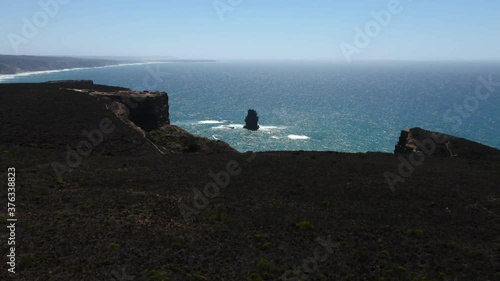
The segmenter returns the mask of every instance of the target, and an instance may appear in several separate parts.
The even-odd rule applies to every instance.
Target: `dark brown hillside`
[[[392,192],[384,178],[386,170],[397,174],[400,161],[397,155],[382,153],[353,154],[329,152],[273,152],[241,154],[228,149],[208,150],[221,145],[187,135],[178,127],[162,127],[143,134],[108,109],[105,102],[83,92],[61,89],[61,83],[51,84],[0,84],[0,167],[2,177],[6,183],[8,167],[16,167],[17,257],[16,277],[8,276],[5,264],[0,273],[0,280],[113,280],[153,281],[168,280],[211,281],[313,280],[500,280],[500,159],[493,157],[482,160],[430,156]],[[51,166],[52,161],[63,161],[66,156],[66,145],[81,142],[81,129],[96,128],[104,117],[111,119],[117,129],[71,172],[58,179]],[[205,153],[173,153],[193,140]],[[104,92],[125,90],[121,88],[92,85],[93,89]],[[6,207],[7,187],[0,189],[2,204]],[[89,88],[67,82],[63,88]],[[0,216],[4,230],[7,217],[5,209]],[[0,248],[4,256],[9,252],[4,241]],[[2,231],[0,240],[7,241],[9,233]]]

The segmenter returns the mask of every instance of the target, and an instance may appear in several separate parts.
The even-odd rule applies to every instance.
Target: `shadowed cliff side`
[[[487,157],[494,157],[500,155],[500,150],[466,139],[427,130],[418,127],[400,131],[401,132],[399,140],[395,147],[395,153],[404,153],[419,152],[431,155],[449,157],[461,157],[473,159],[479,159]]]
[[[170,129],[168,94],[163,92],[137,92],[126,88],[97,85],[88,80],[81,81],[53,81],[45,83],[23,84],[0,84],[0,117],[3,121],[0,126],[0,133],[3,145],[13,144],[23,146],[53,148],[60,150],[68,150],[68,146],[73,148],[83,141],[94,143],[92,152],[108,155],[119,153],[149,152],[158,153],[186,153],[194,152],[209,153],[235,150],[222,141],[215,141],[195,136],[178,127]],[[99,132],[102,123],[109,125],[110,133]],[[165,132],[174,130],[174,135]]]

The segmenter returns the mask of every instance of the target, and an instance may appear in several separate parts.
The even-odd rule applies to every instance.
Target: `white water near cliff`
[[[420,127],[466,138],[495,147],[500,148],[500,87],[490,94],[487,99],[474,99],[476,88],[481,85],[480,77],[500,82],[500,63],[416,62],[367,63],[350,65],[331,63],[240,63],[236,62],[198,63],[194,62],[119,66],[87,69],[55,71],[2,77],[1,83],[22,82],[44,82],[50,80],[92,80],[96,83],[127,87],[137,90],[158,90],[169,92],[171,121],[193,133],[214,139],[224,140],[240,151],[295,150],[331,150],[349,152],[380,151],[392,152],[399,136],[400,130],[411,127]],[[254,132],[243,129],[243,123],[248,109],[256,109],[260,117],[260,130]]]

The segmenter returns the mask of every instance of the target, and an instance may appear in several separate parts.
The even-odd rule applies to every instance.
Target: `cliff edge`
[[[92,152],[108,155],[120,153],[150,152],[157,153],[210,153],[236,151],[223,141],[214,141],[193,135],[178,127],[170,125],[168,94],[164,92],[134,91],[127,88],[98,85],[89,80],[70,81],[51,81],[46,83],[14,84],[0,84],[0,119],[3,121],[0,126],[0,132],[2,143],[22,146],[52,148],[60,150],[70,150],[91,143]]]
[[[478,159],[500,155],[500,150],[466,139],[431,131],[416,127],[404,130],[401,131],[399,140],[395,147],[395,153],[410,153],[414,152],[446,157],[460,157],[474,159]]]

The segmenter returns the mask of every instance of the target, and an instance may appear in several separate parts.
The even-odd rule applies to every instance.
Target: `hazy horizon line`
[[[108,58],[127,59],[133,59],[152,60],[156,59],[177,60],[191,60],[196,61],[198,60],[224,62],[272,62],[276,61],[281,62],[325,62],[340,63],[338,62],[349,64],[343,59],[292,58],[189,58],[164,55],[128,55],[124,56],[122,55],[118,56],[114,55],[67,55],[63,54],[59,55],[22,54],[17,55],[9,54],[0,54],[0,56],[16,56],[23,57],[21,56],[40,57],[58,57],[81,58],[99,58],[104,59]],[[399,59],[397,58],[393,59],[387,58],[385,59],[359,59],[353,60],[349,63],[372,62],[500,62],[500,58],[496,59]]]

